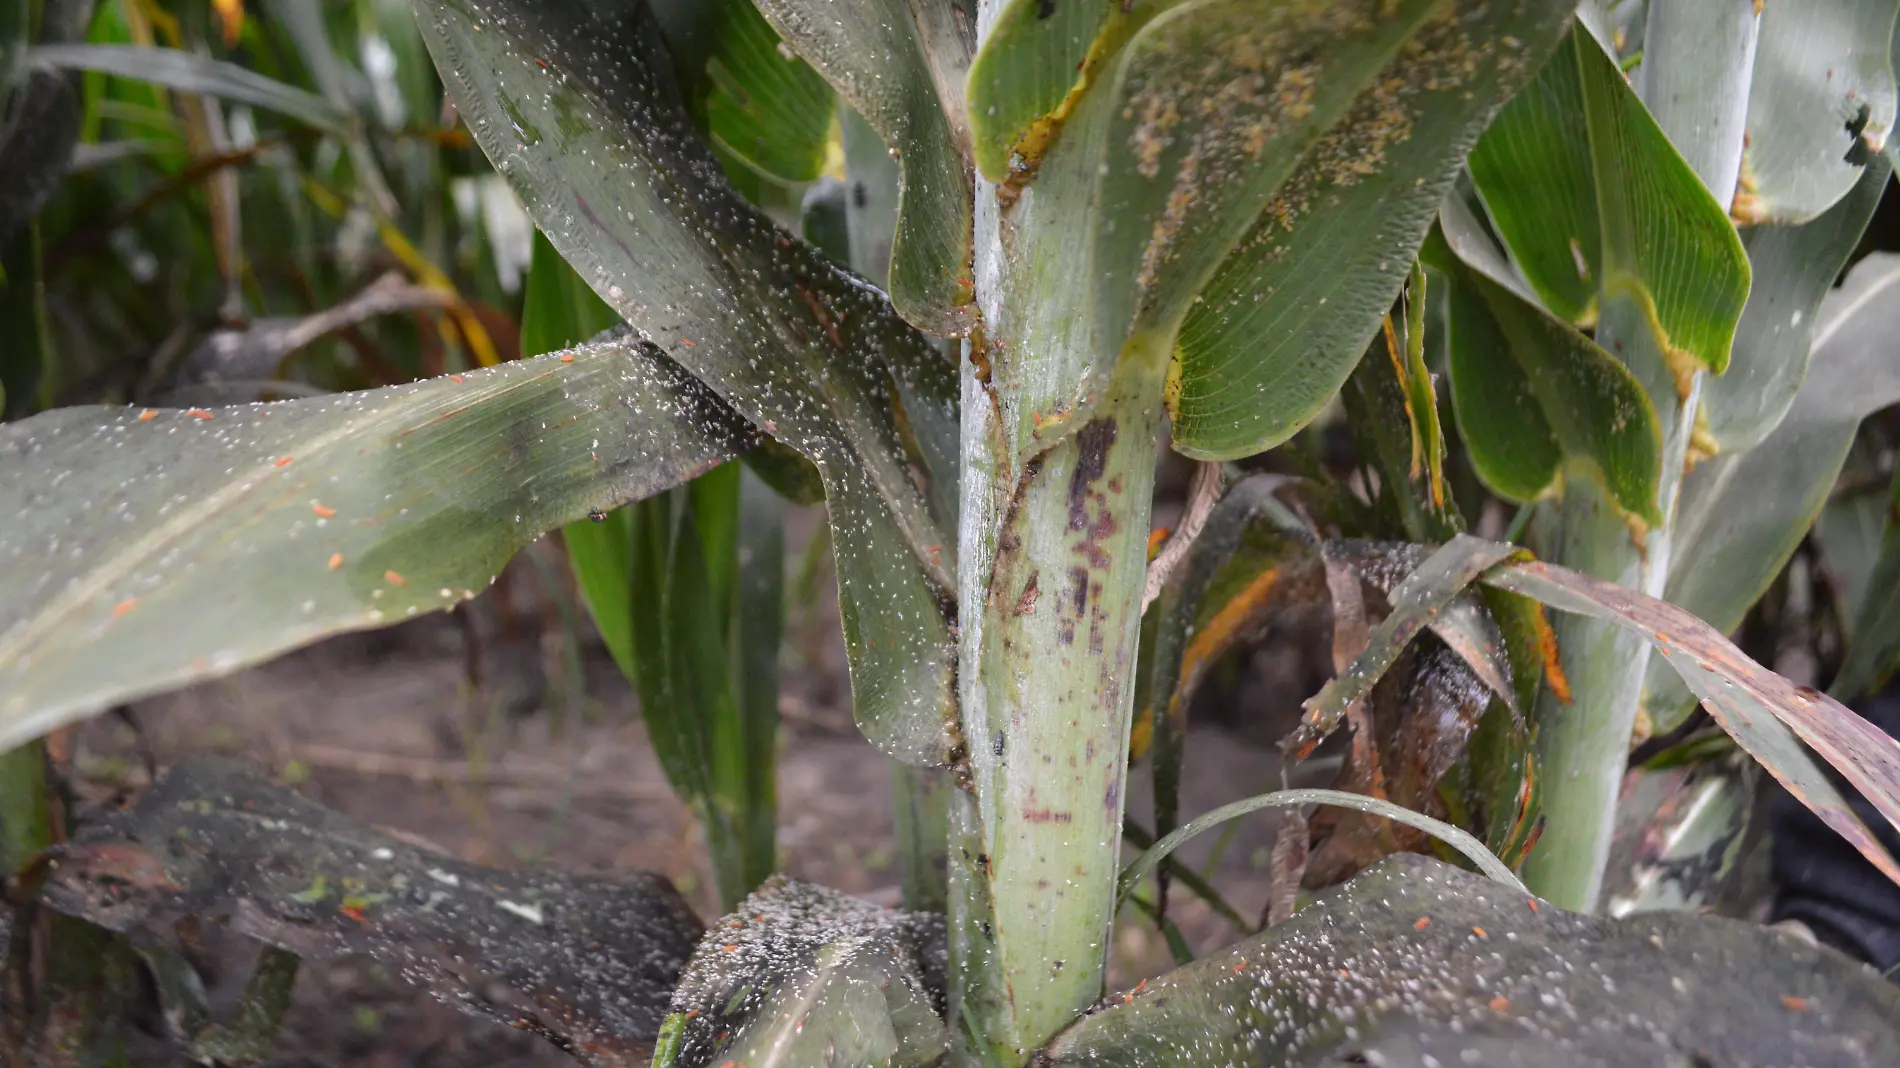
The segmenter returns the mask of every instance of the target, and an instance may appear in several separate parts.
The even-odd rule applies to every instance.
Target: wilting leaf
[[[1870,696],[1884,685],[1900,661],[1900,473],[1896,474],[1887,499],[1886,522],[1878,553],[1850,632],[1844,660],[1830,690],[1837,699],[1853,702]]]
[[[1664,596],[1723,632],[1734,629],[1798,546],[1826,500],[1863,417],[1900,400],[1900,363],[1893,359],[1893,339],[1900,326],[1900,257],[1877,252],[1856,265],[1841,288],[1828,294],[1818,314],[1810,369],[1786,416],[1760,445],[1743,453],[1722,455],[1698,465],[1684,480],[1675,533],[1678,544],[1694,548],[1676,555]],[[1694,706],[1672,671],[1653,663],[1645,687],[1645,705],[1657,727],[1666,731]]]
[[[1245,455],[1275,445],[1310,420],[1342,382],[1404,282],[1405,271],[1470,147],[1498,107],[1529,77],[1555,43],[1568,12],[1565,4],[1479,5],[1441,4],[1331,129],[1309,148],[1286,180],[1255,204],[1243,236],[1184,312],[1177,345],[1177,373],[1168,390],[1176,448],[1204,460]],[[1291,79],[1303,68],[1290,67],[1281,76]],[[1178,257],[1178,242],[1161,253]],[[1340,233],[1357,235],[1343,246]]]
[[[706,63],[704,107],[708,131],[716,144],[767,175],[784,182],[808,182],[820,177],[835,111],[831,87],[802,60],[782,52],[780,39],[750,0],[715,0],[709,29],[716,41]]]
[[[1612,355],[1521,293],[1514,273],[1456,196],[1445,203],[1442,219],[1443,244],[1428,242],[1425,256],[1449,279],[1448,327],[1454,404],[1475,470],[1495,491],[1522,501],[1542,496],[1563,473],[1598,480],[1622,510],[1652,523],[1661,519],[1656,503],[1664,442],[1654,407],[1637,378]],[[1522,405],[1525,392],[1534,403],[1534,411]]]
[[[1379,494],[1375,503],[1391,512],[1408,540],[1431,543],[1449,538],[1463,526],[1443,477],[1444,446],[1434,378],[1425,365],[1423,345],[1425,300],[1423,268],[1417,270],[1402,302],[1405,316],[1388,315],[1384,329],[1376,334],[1340,394],[1364,463],[1378,471]]]
[[[1834,767],[1889,821],[1900,827],[1900,744],[1825,694],[1793,684],[1749,659],[1710,626],[1679,607],[1565,568],[1533,562],[1504,564],[1485,576],[1486,583],[1533,598],[1556,608],[1611,622],[1648,640],[1679,673],[1718,724],[1798,798],[1890,878],[1900,883],[1900,867],[1856,816],[1796,738]]]
[[[673,994],[670,1012],[683,1021],[676,1066],[745,1065],[749,1068],[798,1068],[819,1064],[914,1066],[936,1064],[949,1046],[942,1018],[944,933],[940,916],[884,910],[829,889],[776,875],[707,931]]]
[[[1859,181],[1821,215],[1801,225],[1762,225],[1744,230],[1743,241],[1753,267],[1753,280],[1726,372],[1705,381],[1700,410],[1719,452],[1738,452],[1757,445],[1781,422],[1805,378],[1823,299],[1829,294],[1889,184],[1891,165],[1881,156],[1862,169]]]
[[[1744,171],[1734,207],[1735,218],[1747,222],[1803,222],[1825,211],[1849,191],[1894,130],[1897,89],[1891,51],[1899,8],[1891,0],[1823,0],[1797,5],[1769,5],[1762,7],[1753,82],[1749,93]]]
[[[1585,30],[1577,28],[1528,90],[1509,103],[1472,153],[1470,168],[1486,207],[1517,264],[1549,309],[1574,323],[1591,321],[1593,308],[1616,298],[1632,301],[1671,371],[1682,374],[1695,367],[1722,372],[1748,290],[1749,264],[1727,215],[1647,112],[1613,61]]]
[[[516,0],[424,0],[421,21],[439,67],[474,133],[555,245],[606,302],[759,427],[809,458],[825,477],[857,720],[871,740],[910,763],[941,763],[949,751],[951,641],[947,613],[956,553],[947,515],[933,515],[931,502],[954,499],[955,474],[928,445],[955,435],[955,380],[949,365],[870,288],[785,234],[735,194],[698,140],[667,80],[665,56],[645,6],[596,12],[577,2],[526,4]],[[927,491],[912,476],[926,473]]]
[[[322,97],[299,88],[266,77],[244,67],[176,49],[129,45],[79,44],[47,44],[28,50],[26,65],[43,70],[88,70],[157,84],[186,93],[214,96],[280,113],[329,132],[343,133],[351,123],[351,116]]]
[[[1302,722],[1285,744],[1302,758],[1344,719],[1348,706],[1363,700],[1414,637],[1440,616],[1453,599],[1487,569],[1518,551],[1515,547],[1486,542],[1460,534],[1413,569],[1391,593],[1392,610],[1372,633],[1366,649],[1346,670],[1332,680],[1316,696],[1305,701]],[[1507,675],[1493,682],[1501,687],[1499,697],[1513,698],[1513,692]]]
[[[597,877],[483,868],[423,850],[355,823],[226,762],[199,759],[172,770],[127,809],[85,829],[46,863],[39,898],[58,911],[165,945],[179,920],[222,919],[240,933],[311,959],[367,953],[450,1004],[542,1035],[589,1064],[617,1066],[644,1064],[644,1048],[657,1033],[665,1005],[702,926],[665,878],[642,870]]]
[[[889,270],[889,290],[898,312],[918,327],[938,335],[961,336],[974,325],[970,272],[973,185],[967,160],[968,134],[963,115],[963,79],[975,28],[952,3],[907,4],[900,0],[755,0],[789,46],[820,72],[878,133],[903,167],[902,193]]]
[[[1056,1037],[1042,1054],[1051,1066],[1274,1065],[1315,1068],[1354,1064],[1516,1064],[1555,1068],[1681,1064],[1696,1056],[1711,1064],[1867,1064],[1900,1041],[1900,990],[1841,954],[1762,927],[1691,915],[1650,914],[1614,921],[1574,915],[1430,859],[1396,856],[1278,926],[1110,1000]]]
[[[565,353],[434,380],[347,395],[214,409],[67,408],[0,429],[0,544],[0,749],[115,703],[223,674],[337,632],[383,625],[420,612],[451,608],[487,584],[519,547],[550,527],[651,494],[732,457],[755,439],[750,429],[692,377],[627,334],[612,334]]]

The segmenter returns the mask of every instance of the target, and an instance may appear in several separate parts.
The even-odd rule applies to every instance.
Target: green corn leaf
[[[1460,3],[1438,4],[1412,39],[1261,207],[1250,228],[1185,311],[1168,395],[1176,448],[1199,458],[1232,458],[1280,443],[1314,416],[1341,384],[1404,283],[1405,272],[1473,142],[1506,99],[1531,76],[1557,41],[1569,11],[1567,5],[1532,3],[1514,7]]]
[[[1680,1064],[1683,1049],[1717,1061],[1790,1064],[1857,1063],[1863,1050],[1889,1048],[1900,1039],[1900,991],[1844,956],[1768,929],[1709,917],[1664,913],[1610,920],[1570,914],[1485,878],[1421,856],[1392,857],[1279,925],[1109,999],[1050,1041],[1039,1061],[1055,1068],[1152,1068],[1156,1066],[1268,1064],[1290,1068],[1333,1068],[1340,1065],[1533,1064],[1546,1068]],[[1684,967],[1689,960],[1725,961],[1724,969]],[[1829,1006],[1825,1021],[1803,1011],[1813,1004]]]
[[[638,6],[613,19],[575,2],[530,5],[520,0],[424,0],[420,22],[446,82],[483,147],[555,246],[608,304],[761,429],[814,462],[823,476],[840,573],[840,598],[852,675],[854,712],[868,737],[902,760],[941,763],[951,747],[951,645],[948,609],[956,549],[941,502],[954,501],[955,471],[939,443],[955,438],[955,381],[948,364],[870,288],[783,233],[731,191],[663,77],[668,65],[649,13]]]
[[[214,96],[271,110],[332,133],[344,133],[353,121],[349,113],[324,98],[306,90],[265,77],[245,67],[178,50],[134,45],[46,44],[27,50],[26,65],[43,70],[88,70],[152,83],[183,92]]]
[[[1900,367],[1893,358],[1892,340],[1900,324],[1900,256],[1876,252],[1855,266],[1841,287],[1830,292],[1817,313],[1812,356],[1806,378],[1783,419],[1762,443],[1742,453],[1720,455],[1699,465],[1685,477],[1676,526],[1677,538],[1695,551],[1679,554],[1663,595],[1725,633],[1733,629],[1794,553],[1825,503],[1863,417],[1900,400]],[[1694,698],[1659,664],[1654,664],[1645,683],[1644,705],[1657,729],[1668,730],[1695,708]]]
[[[1758,46],[1748,102],[1745,168],[1733,213],[1744,222],[1800,222],[1814,218],[1846,195],[1893,132],[1896,112],[1896,83],[1892,48],[1900,6],[1890,0],[1818,0],[1798,5],[1766,5],[1761,8]]]
[[[1755,446],[1768,436],[1788,410],[1805,376],[1821,305],[1859,242],[1888,184],[1892,166],[1882,157],[1865,166],[1853,188],[1813,220],[1799,225],[1758,225],[1745,230],[1742,237],[1753,267],[1753,279],[1727,371],[1706,381],[1700,406],[1709,434],[1720,452],[1737,452]]]
[[[1663,361],[1678,380],[1695,368],[1723,371],[1749,286],[1749,264],[1726,214],[1638,100],[1615,63],[1585,30],[1575,29],[1531,87],[1508,105],[1471,154],[1471,172],[1489,213],[1518,267],[1550,309],[1574,323],[1587,323],[1607,300],[1627,300],[1648,327]]]
[[[715,144],[770,177],[783,182],[808,182],[818,178],[823,169],[834,115],[834,97],[831,87],[804,61],[781,50],[781,40],[750,0],[715,0],[710,29],[716,41],[705,67],[707,89],[703,104],[708,131]]]
[[[1009,0],[1001,5],[969,70],[968,94],[973,158],[984,177],[999,184],[1009,179],[1012,167],[1032,167],[1059,133],[1069,105],[1100,76],[1106,61],[1130,32],[1167,3],[1148,2],[1124,5],[1107,2],[1048,3],[1044,0]]]
[[[771,872],[776,862],[775,742],[777,722],[777,657],[782,616],[783,510],[771,492],[739,464],[726,463],[679,489],[568,525],[563,532],[569,560],[603,640],[628,679],[637,687],[648,732],[670,782],[694,810],[705,830],[721,904],[730,909]],[[523,309],[523,349],[553,346],[617,317],[579,278],[539,233]]]
[[[822,74],[880,135],[903,169],[899,215],[890,258],[889,291],[899,313],[922,329],[943,336],[962,336],[973,326],[970,271],[973,207],[962,86],[973,32],[951,3],[916,4],[895,0],[756,0],[759,8],[789,46]]]
[[[387,625],[419,612],[449,609],[487,584],[516,550],[546,529],[664,489],[730,458],[756,440],[750,428],[690,375],[626,334],[612,334],[561,354],[419,383],[339,396],[213,409],[65,408],[0,427],[0,508],[13,518],[0,533],[0,750],[116,703],[218,676],[338,632]]]
[[[1058,138],[1002,188],[999,223],[1011,236],[1012,254],[1000,261],[1002,304],[983,310],[994,370],[1017,387],[1004,422],[1011,450],[1029,452],[1080,427],[1105,391],[1122,348],[1175,348],[1167,391],[1176,448],[1203,460],[1247,455],[1276,444],[1312,418],[1343,381],[1400,289],[1433,210],[1483,124],[1556,40],[1568,11],[1556,2],[1505,8],[1455,2],[1283,4],[1257,0],[1197,0],[1139,8],[1100,44],[1099,73],[1065,112]],[[1014,47],[1005,36],[984,49]]]
[[[1445,275],[1450,289],[1448,327],[1454,408],[1475,470],[1496,492],[1515,500],[1531,500],[1546,494],[1565,472],[1599,481],[1623,511],[1653,523],[1659,518],[1656,503],[1663,439],[1653,405],[1634,375],[1611,355],[1524,295],[1520,282],[1456,197],[1446,202],[1442,218],[1444,241],[1427,244],[1426,256]]]
[[[1855,814],[1832,781],[1808,753],[1809,748],[1842,775],[1889,822],[1900,828],[1900,744],[1831,698],[1812,689],[1797,686],[1745,656],[1712,627],[1680,607],[1574,571],[1541,562],[1504,564],[1484,576],[1486,584],[1526,596],[1558,609],[1609,622],[1648,641],[1680,675],[1718,724],[1792,793],[1890,879],[1900,882],[1900,866]]]

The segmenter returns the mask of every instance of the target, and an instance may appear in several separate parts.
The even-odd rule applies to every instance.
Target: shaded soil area
[[[118,807],[160,770],[194,754],[213,753],[245,759],[313,799],[356,819],[476,863],[596,872],[636,867],[662,872],[709,918],[717,913],[702,841],[685,807],[673,797],[641,727],[637,700],[564,588],[557,544],[536,545],[464,618],[437,615],[377,633],[342,636],[264,666],[92,720],[70,738],[73,784],[84,814]],[[852,724],[830,575],[796,547],[783,667],[779,843],[783,870],[882,904],[897,905],[899,870],[892,833],[889,760],[861,738]],[[354,958],[305,964],[272,1066],[506,1066],[574,1063],[541,1041],[440,1005],[373,961]],[[1280,762],[1269,741],[1305,692],[1269,692],[1303,684],[1295,657],[1285,665],[1257,664],[1209,697],[1228,725],[1203,721],[1190,735],[1184,815],[1281,785]],[[1272,820],[1259,817],[1191,844],[1181,856],[1210,870],[1236,909],[1251,918],[1265,906]],[[1116,934],[1113,984],[1119,988],[1172,967],[1167,946],[1154,927],[1129,910]],[[256,948],[228,934],[217,939],[209,980],[214,1008],[236,999]],[[1229,942],[1235,934],[1206,904],[1177,889],[1169,914],[1198,950]],[[1131,815],[1151,823],[1146,769],[1138,768],[1130,790]],[[794,544],[808,540],[813,516],[794,516]],[[136,1064],[172,1065],[155,1044]]]

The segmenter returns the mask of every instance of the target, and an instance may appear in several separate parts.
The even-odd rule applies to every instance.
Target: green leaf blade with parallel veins
[[[1602,229],[1602,296],[1634,298],[1643,308],[1664,357],[1679,379],[1691,366],[1719,374],[1728,366],[1730,347],[1750,286],[1748,257],[1729,218],[1638,99],[1612,57],[1585,37],[1576,46]]]
[[[781,41],[750,0],[717,0],[711,31],[717,35],[717,45],[708,59],[705,73],[709,88],[704,100],[706,125],[715,143],[764,174],[786,183],[814,181],[823,171],[835,109],[832,87],[802,60],[781,50]]]
[[[903,167],[903,183],[889,276],[890,296],[899,313],[919,328],[940,336],[962,336],[972,328],[970,265],[973,218],[971,170],[966,156],[969,136],[963,109],[963,83],[973,26],[965,26],[951,3],[918,4],[892,0],[756,0],[759,8],[789,46],[815,68],[875,128]]]
[[[968,89],[973,161],[986,180],[1001,184],[1010,177],[1013,162],[1032,167],[1053,137],[1059,135],[1064,103],[1097,72],[1087,69],[1091,55],[1099,62],[1129,28],[1130,15],[1117,0],[1084,0],[1054,4],[1044,0],[1011,0],[1003,5],[970,67]],[[1161,4],[1140,4],[1149,10]]]
[[[1461,3],[1442,4],[1269,198],[1248,231],[1187,309],[1178,338],[1168,397],[1177,448],[1200,459],[1233,458],[1270,448],[1310,421],[1344,380],[1401,288],[1438,205],[1488,121],[1559,41],[1570,10],[1562,4],[1486,5]]]
[[[416,613],[450,608],[486,585],[516,551],[543,530],[662,490],[732,457],[755,441],[755,433],[697,381],[628,335],[618,333],[562,354],[409,385],[323,398],[205,410],[68,408],[0,428],[0,506],[12,517],[0,539],[0,749],[119,702],[218,676],[341,631],[386,625]]]
[[[420,0],[420,22],[446,82],[480,143],[553,243],[608,304],[766,433],[803,454],[825,477],[856,712],[866,736],[902,760],[926,764],[942,763],[953,746],[949,615],[956,552],[947,517],[932,509],[956,476],[927,452],[914,458],[905,442],[938,440],[934,428],[955,424],[951,371],[926,341],[893,313],[881,294],[775,227],[731,190],[672,89],[663,47],[643,5],[612,18],[578,3],[528,4],[519,0]],[[930,487],[921,487],[913,471],[927,472]]]

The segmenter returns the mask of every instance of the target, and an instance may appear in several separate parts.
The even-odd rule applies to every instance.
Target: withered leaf
[[[309,959],[366,953],[451,1005],[540,1035],[587,1063],[606,1066],[644,1065],[668,999],[703,926],[665,877],[643,870],[598,877],[488,868],[425,851],[275,786],[239,764],[206,759],[187,762],[166,773],[129,808],[83,830],[43,861],[40,897],[47,907],[135,937],[169,944],[179,921],[191,918],[221,920],[240,933]]]

